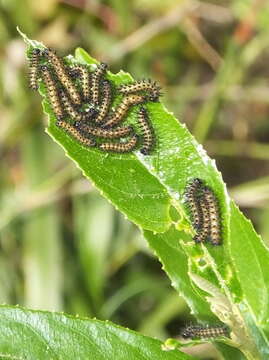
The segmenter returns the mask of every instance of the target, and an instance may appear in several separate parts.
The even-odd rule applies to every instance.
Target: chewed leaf
[[[266,345],[269,341],[264,334],[269,334],[268,318],[269,314],[269,280],[268,276],[269,256],[268,249],[264,246],[247,219],[239,212],[229,197],[226,187],[216,167],[215,162],[208,157],[202,146],[197,143],[184,124],[180,123],[164,106],[161,102],[150,101],[149,97],[143,106],[147,113],[156,138],[154,149],[148,154],[140,152],[141,147],[128,153],[116,154],[111,153],[107,154],[96,148],[86,148],[56,125],[56,117],[48,100],[42,81],[40,91],[44,98],[43,107],[49,118],[48,133],[65,151],[65,152],[108,200],[128,218],[142,229],[151,246],[163,264],[164,269],[172,280],[172,284],[185,299],[198,319],[204,321],[218,318],[231,326],[234,345],[238,345],[245,355],[253,354],[257,359],[267,355],[266,347],[259,344],[261,337]],[[199,179],[210,192],[211,198],[208,221],[212,225],[210,234],[201,238],[202,244],[195,243],[193,239],[200,225],[195,227],[184,197],[187,187],[195,179]],[[134,81],[130,75],[122,71],[115,75],[107,71],[105,80],[111,82],[114,91],[113,110],[123,99],[118,87]],[[96,68],[97,61],[81,49],[77,49],[75,57],[69,56],[65,58],[65,64],[81,64]],[[136,126],[139,106],[134,105],[125,120],[127,126]],[[254,323],[257,337],[250,338],[250,324]],[[23,35],[28,46],[44,46],[29,40]],[[257,329],[261,323],[265,332],[261,335]],[[255,285],[255,278],[258,283],[257,293]],[[250,319],[246,319],[245,312],[249,314]],[[202,220],[206,217],[203,213]]]

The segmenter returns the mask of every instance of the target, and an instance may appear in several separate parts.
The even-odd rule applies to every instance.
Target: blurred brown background
[[[131,72],[135,78],[151,77],[163,86],[163,102],[192,132],[216,161],[230,192],[242,209],[252,220],[258,232],[269,242],[269,81],[269,2],[259,0],[210,1],[148,0],[109,0],[105,1],[89,0],[2,0],[0,10],[0,157],[0,302],[24,305],[31,308],[55,310],[107,319],[162,339],[177,335],[181,326],[191,319],[185,304],[171,287],[156,258],[152,255],[137,229],[112,208],[81,175],[59,147],[44,132],[46,118],[42,113],[40,96],[28,89],[27,66],[24,53],[25,45],[16,30],[16,25],[31,38],[39,40],[56,49],[60,55],[72,54],[76,47],[82,47],[99,60],[108,62],[111,70],[116,72],[121,69]],[[200,357],[217,358],[208,348],[197,350]]]

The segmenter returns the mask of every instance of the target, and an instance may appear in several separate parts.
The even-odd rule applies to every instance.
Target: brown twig
[[[60,0],[58,1],[68,5],[79,9],[86,12],[86,13],[90,13],[98,18],[102,21],[109,32],[114,33],[117,28],[118,30],[118,21],[116,13],[108,6],[100,3],[96,1],[76,0]]]
[[[207,63],[211,66],[214,71],[217,71],[222,62],[222,59],[215,49],[211,46],[205,38],[200,31],[198,27],[192,19],[191,16],[187,16],[183,21],[179,27],[184,31],[190,42],[201,56],[201,57],[205,59]]]
[[[118,60],[130,52],[140,47],[148,41],[159,34],[179,24],[189,15],[193,14],[197,17],[201,17],[207,19],[214,19],[219,23],[222,16],[222,22],[226,21],[230,22],[233,18],[230,11],[223,7],[202,2],[195,0],[190,0],[177,6],[163,16],[148,23],[138,29],[116,45],[113,50],[109,55],[107,55],[105,60],[111,62]],[[215,54],[214,58],[216,58]]]
[[[111,53],[106,57],[105,61],[114,61],[120,59],[128,53],[140,47],[145,43],[160,33],[172,27],[177,25],[186,15],[192,11],[197,8],[198,4],[196,1],[189,1],[174,8],[164,16],[154,20],[141,27],[126,38],[116,45]]]
[[[204,2],[200,1],[202,2],[199,2],[199,6],[195,12],[194,10],[194,15],[207,21],[210,21],[215,22],[220,24],[224,24],[231,23],[235,19],[231,10],[231,9],[222,6]]]

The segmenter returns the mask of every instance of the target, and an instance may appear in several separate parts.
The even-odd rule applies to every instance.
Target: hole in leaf
[[[178,222],[180,219],[180,215],[177,209],[172,205],[171,205],[169,210],[169,214],[173,222]]]

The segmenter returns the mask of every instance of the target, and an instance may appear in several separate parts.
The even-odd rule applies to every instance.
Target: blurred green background
[[[0,157],[0,303],[25,305],[30,308],[54,310],[111,320],[122,325],[162,339],[178,335],[180,329],[191,317],[185,303],[172,288],[158,261],[149,250],[138,229],[124,218],[88,183],[59,147],[44,132],[47,120],[43,114],[39,95],[28,89],[27,66],[24,53],[25,45],[16,31],[16,25],[31,38],[36,39],[55,49],[63,56],[73,52],[76,47],[82,47],[99,60],[107,62],[114,73],[123,68],[138,79],[148,77],[158,81],[163,88],[163,103],[190,129],[216,162],[233,197],[252,221],[265,242],[269,243],[269,39],[269,2],[258,0],[211,1],[149,0],[43,0],[2,0],[0,10]],[[211,346],[207,345],[188,350],[202,358],[218,359]]]

